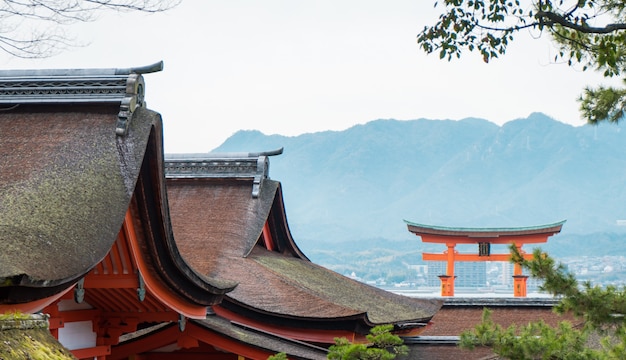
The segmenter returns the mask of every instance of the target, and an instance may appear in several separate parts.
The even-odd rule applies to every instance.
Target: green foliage
[[[282,353],[278,353],[267,358],[267,360],[288,360],[288,358],[286,354],[281,352]]]
[[[369,343],[363,344],[354,344],[345,338],[335,338],[335,345],[332,345],[329,349],[328,359],[333,360],[389,360],[394,359],[399,355],[408,355],[408,347],[403,344],[403,340],[399,337],[391,333],[393,329],[393,325],[380,325],[371,329],[370,333],[366,337]]]
[[[598,359],[599,352],[586,347],[588,332],[573,328],[569,322],[561,322],[558,327],[553,328],[541,321],[517,327],[513,325],[505,329],[491,320],[491,312],[485,308],[483,315],[483,321],[472,331],[468,331],[461,334],[461,347],[472,349],[477,346],[490,346],[495,353],[502,357],[509,359],[566,359],[570,360],[581,359]]]
[[[575,329],[568,321],[562,321],[554,328],[541,321],[521,326],[511,326],[505,329],[491,320],[491,312],[485,308],[482,322],[471,331],[464,332],[461,336],[461,347],[472,349],[477,346],[490,346],[496,354],[506,359],[622,359],[626,358],[626,289],[609,286],[604,288],[587,283],[579,284],[573,274],[540,249],[534,250],[532,260],[526,260],[517,248],[511,245],[512,261],[527,269],[531,276],[543,280],[542,290],[562,299],[555,309],[558,313],[570,312],[584,320],[584,326]]]
[[[18,312],[13,313],[7,313],[0,315],[0,323],[2,330],[0,333],[0,359],[21,359],[44,360],[71,360],[76,358],[64,347],[52,336],[48,328],[48,324],[44,317],[39,318],[31,315]]]
[[[441,6],[443,10],[434,26],[427,26],[418,34],[417,41],[421,49],[428,53],[438,52],[440,58],[449,60],[460,57],[463,51],[478,52],[485,63],[506,53],[507,47],[520,30],[534,30],[536,37],[546,32],[553,39],[559,51],[553,60],[565,62],[570,66],[579,66],[583,71],[591,68],[600,71],[606,77],[620,76],[626,69],[626,4],[622,1],[608,0],[567,2],[563,1],[533,0],[530,6],[517,0],[446,0],[435,3],[435,7]],[[617,121],[621,119],[626,101],[626,89],[606,88],[586,89],[580,100],[582,115],[591,123],[604,120]]]
[[[596,89],[586,88],[579,99],[581,112],[585,119],[592,123],[597,123],[598,121],[607,120],[611,122],[617,122],[623,118],[626,105],[626,89],[619,89],[611,87],[606,87],[600,86]]]

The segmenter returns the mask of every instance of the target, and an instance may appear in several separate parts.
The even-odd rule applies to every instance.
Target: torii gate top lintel
[[[424,237],[437,243],[464,242],[463,240],[475,239],[471,243],[481,242],[483,239],[489,242],[496,243],[508,243],[522,241],[527,244],[531,241],[525,241],[521,238],[533,238],[544,237],[546,242],[548,237],[560,232],[562,227],[566,220],[554,223],[543,225],[523,227],[493,228],[448,227],[420,224],[404,220],[407,225],[409,231],[418,236],[422,237],[424,242],[432,242],[424,240]],[[446,239],[441,242],[440,239]]]
[[[421,237],[422,242],[446,244],[447,250],[440,254],[422,253],[423,260],[440,261],[447,261],[446,274],[440,276],[442,284],[442,296],[454,296],[454,261],[509,261],[510,254],[491,254],[490,244],[514,244],[521,250],[522,244],[535,243],[545,243],[549,237],[560,232],[565,220],[559,222],[543,225],[526,227],[504,228],[470,228],[448,227],[427,225],[410,222],[405,220],[409,231],[414,234]],[[526,296],[526,277],[522,275],[522,268],[516,263],[514,270],[514,279],[515,283],[514,296]],[[478,244],[478,254],[459,254],[454,249],[457,244]]]

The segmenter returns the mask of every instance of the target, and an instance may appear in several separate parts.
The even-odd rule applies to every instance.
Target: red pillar
[[[446,275],[439,276],[441,283],[441,296],[454,296],[454,281],[456,276],[454,275],[455,255],[455,243],[447,243],[447,258]]]
[[[441,275],[439,276],[441,283],[441,296],[454,296],[454,276]]]
[[[527,297],[527,280],[528,276],[523,275],[522,268],[520,264],[516,263],[514,265],[514,272],[513,276],[514,280],[514,297]],[[517,249],[519,253],[524,254],[522,249],[522,245],[516,244]]]
[[[513,276],[514,280],[514,297],[526,297],[527,295],[527,280],[528,276],[522,275],[515,275]]]

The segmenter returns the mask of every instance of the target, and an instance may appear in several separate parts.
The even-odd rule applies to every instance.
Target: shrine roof
[[[0,304],[26,302],[51,296],[70,286],[105,256],[116,238],[130,200],[149,136],[154,125],[161,123],[160,115],[143,107],[142,75],[127,73],[121,76],[126,86],[117,102],[108,103],[68,99],[62,85],[72,81],[61,71],[18,70],[0,72],[0,102],[4,110],[0,113],[0,239],[3,246],[0,256]],[[72,87],[79,93],[91,93],[94,87],[79,81]],[[44,73],[54,78],[54,83],[36,83]],[[125,98],[133,104],[121,110]],[[95,68],[84,72],[95,73],[101,72]]]
[[[442,305],[440,301],[414,299],[393,294],[353,280],[310,262],[297,246],[291,235],[286,219],[281,183],[263,175],[255,193],[255,177],[223,177],[221,171],[212,178],[209,172],[202,171],[202,176],[180,178],[167,171],[167,189],[174,234],[177,245],[186,261],[199,273],[212,275],[238,282],[238,286],[225,296],[225,300],[252,311],[291,320],[294,324],[300,321],[335,321],[339,319],[351,319],[368,325],[388,323],[426,323]],[[268,222],[277,249],[269,250],[263,245],[262,237],[263,227]],[[223,161],[233,165],[242,160],[230,157]],[[172,156],[166,158],[166,169],[171,169],[169,160]]]
[[[409,231],[417,235],[436,235],[445,236],[468,237],[483,237],[518,236],[522,235],[553,234],[560,232],[562,227],[566,220],[548,224],[523,227],[486,227],[482,228],[460,227],[451,227],[421,224],[403,220],[407,225]]]
[[[144,108],[136,109],[127,133],[122,140],[116,133],[119,106],[83,105],[77,107],[57,106],[33,109],[30,105],[21,105],[11,110],[0,112],[0,242],[4,245],[0,254],[0,278],[3,285],[0,303],[27,300],[18,288],[31,293],[39,289],[50,295],[70,285],[85,274],[106,255],[117,236],[131,198],[148,139],[154,125],[161,122],[160,114]]]
[[[165,193],[162,140],[162,122],[160,114],[145,107],[142,72],[158,71],[162,67],[161,63],[147,67],[126,69],[18,70],[0,71],[0,122],[0,239],[0,305],[39,303],[60,295],[103,260],[114,244],[129,208],[133,210],[137,227],[150,241],[158,256],[144,255],[154,262],[151,271],[171,272],[161,277],[170,280],[170,287],[186,294],[190,289],[181,289],[187,284],[201,294],[195,298],[210,298],[213,293],[217,300],[236,284],[194,273],[181,259],[173,243]],[[89,80],[94,77],[116,76],[125,84],[122,90]],[[101,96],[108,97],[115,92],[116,101],[103,101]]]

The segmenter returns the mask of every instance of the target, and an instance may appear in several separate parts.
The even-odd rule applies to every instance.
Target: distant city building
[[[456,287],[479,288],[487,287],[487,262],[460,262],[456,264],[455,275],[456,276],[455,283]],[[428,265],[428,286],[440,286],[441,282],[440,283],[439,275],[445,274],[447,264],[444,262],[434,262]]]

